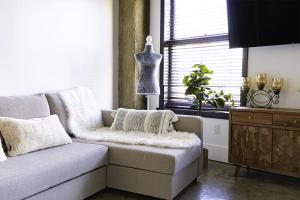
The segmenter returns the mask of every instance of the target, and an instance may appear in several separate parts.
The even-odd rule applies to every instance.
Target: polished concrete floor
[[[239,177],[234,177],[234,167],[227,164],[217,162],[209,161],[208,171],[204,175],[199,183],[195,182],[191,184],[175,198],[178,200],[300,200],[300,179],[252,170],[241,169]],[[89,198],[89,200],[156,200],[158,199],[112,189],[106,189]]]

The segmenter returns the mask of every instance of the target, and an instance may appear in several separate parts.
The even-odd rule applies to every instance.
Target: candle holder
[[[267,74],[263,73],[261,73],[256,75],[256,80],[255,80],[257,87],[257,89],[250,89],[251,87],[251,79],[248,77],[244,77],[243,80],[242,85],[242,89],[245,99],[246,102],[250,104],[251,107],[266,108],[271,108],[273,104],[278,104],[279,102],[280,95],[279,95],[282,89],[283,85],[283,79],[279,77],[272,78],[272,82],[271,89],[265,89],[265,85],[267,84]]]

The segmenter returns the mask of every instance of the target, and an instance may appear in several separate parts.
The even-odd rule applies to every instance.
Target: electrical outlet
[[[221,133],[220,130],[220,125],[218,124],[219,125],[215,125],[214,128],[214,134],[220,134]]]

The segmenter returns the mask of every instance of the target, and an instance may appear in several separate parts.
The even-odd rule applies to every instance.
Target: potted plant
[[[232,95],[230,93],[228,94],[224,94],[223,90],[219,91],[219,92],[212,90],[209,86],[209,82],[211,79],[209,75],[213,74],[213,71],[208,69],[206,65],[202,64],[195,64],[192,68],[196,69],[194,70],[188,75],[184,76],[183,81],[184,86],[186,87],[185,94],[193,97],[192,108],[194,109],[198,109],[199,113],[199,115],[201,115],[202,109],[203,104],[209,104],[216,108],[222,108],[224,107],[226,102],[231,101],[233,105]]]

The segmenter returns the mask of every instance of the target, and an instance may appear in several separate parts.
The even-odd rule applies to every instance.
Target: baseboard
[[[213,160],[223,162],[228,163],[228,147],[226,146],[216,145],[212,144],[208,144],[204,143],[204,148],[207,148],[208,150],[208,158],[209,160]]]

